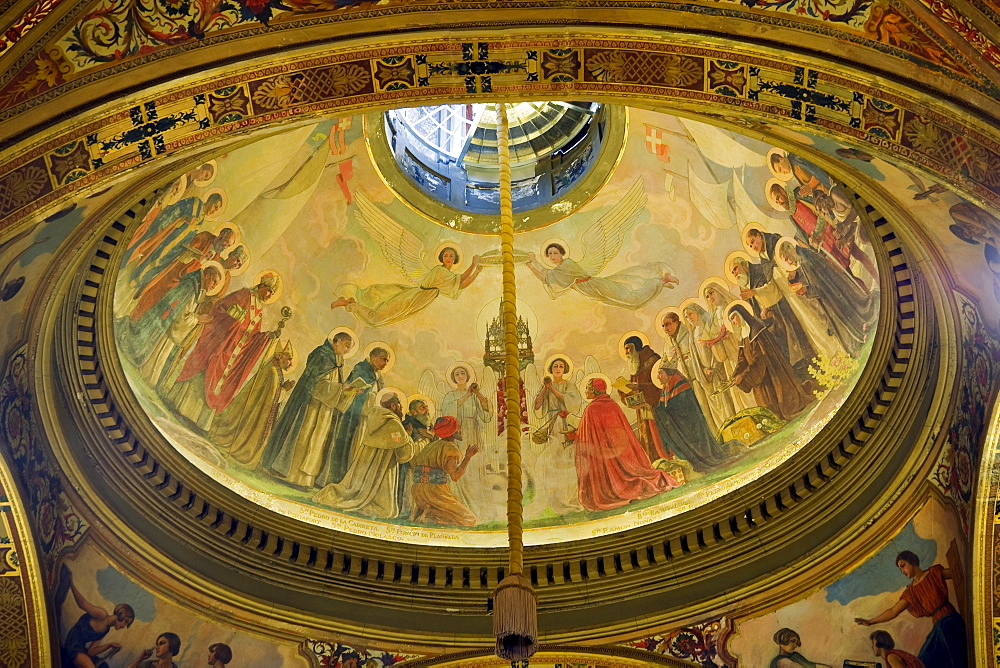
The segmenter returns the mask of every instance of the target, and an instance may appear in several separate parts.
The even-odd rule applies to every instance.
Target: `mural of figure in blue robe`
[[[305,487],[313,484],[315,476],[311,469],[307,472],[302,471],[303,464],[314,459],[324,459],[330,431],[340,412],[333,407],[336,402],[334,395],[343,383],[344,356],[354,345],[353,337],[345,332],[339,332],[314,349],[307,357],[306,365],[269,436],[259,464],[265,470],[294,484]]]
[[[102,666],[107,665],[103,660],[108,659],[121,649],[121,645],[116,642],[101,643],[109,631],[127,629],[135,620],[135,612],[131,605],[124,603],[117,604],[110,613],[85,599],[72,580],[72,573],[64,563],[61,568],[55,596],[56,605],[61,610],[68,594],[72,593],[76,606],[84,612],[74,625],[68,630],[61,646],[61,665],[68,666],[95,667],[100,660]]]
[[[733,443],[721,444],[712,436],[703,412],[690,383],[676,368],[663,364],[658,368],[657,381],[661,388],[659,401],[653,408],[655,424],[664,447],[691,464],[695,471],[703,472],[721,465],[729,458]]]
[[[349,386],[360,379],[368,386],[357,393],[350,405],[339,419],[333,436],[327,465],[317,481],[317,485],[322,486],[342,481],[348,469],[353,448],[362,420],[362,416],[368,399],[382,389],[382,381],[380,373],[389,362],[389,353],[385,348],[377,347],[371,350],[367,359],[358,362],[352,370],[346,381]]]
[[[144,276],[156,267],[168,265],[182,253],[188,239],[192,238],[205,219],[221,209],[224,201],[219,194],[213,193],[206,202],[197,197],[186,198],[163,208],[153,221],[143,238],[136,244],[128,263],[132,266],[129,278],[131,283],[138,284]]]
[[[127,335],[122,337],[122,344],[133,361],[138,365],[144,364],[157,344],[166,334],[180,315],[193,312],[198,304],[207,296],[216,295],[224,274],[222,265],[216,262],[210,262],[203,268],[185,274],[176,286],[168,291],[136,321],[132,323],[129,318],[122,318],[119,324],[126,329]],[[158,378],[149,378],[154,384]]]

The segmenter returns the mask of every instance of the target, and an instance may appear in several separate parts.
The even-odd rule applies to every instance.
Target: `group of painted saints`
[[[434,421],[429,398],[406,398],[398,391],[384,387],[383,372],[391,361],[392,352],[381,346],[372,346],[367,355],[347,372],[345,359],[358,343],[351,331],[336,331],[309,354],[305,367],[265,443],[259,462],[260,469],[298,488],[312,491],[314,502],[346,512],[381,520],[401,519],[419,523],[468,527],[480,523],[477,475],[469,466],[479,451],[492,410],[489,402],[476,383],[470,383],[471,368],[457,364],[449,373],[455,389],[444,396],[439,417]]]
[[[773,203],[785,205],[797,230],[795,236],[780,236],[753,222],[742,231],[745,251],[733,251],[725,261],[724,278],[709,278],[702,283],[698,296],[682,302],[680,308],[663,309],[657,319],[667,341],[660,364],[680,375],[691,385],[710,430],[716,434],[742,412],[758,407],[767,410],[773,422],[784,423],[797,417],[810,405],[819,387],[810,370],[820,357],[850,359],[859,357],[880,307],[876,268],[861,248],[858,214],[842,191],[821,169],[795,156],[771,152],[771,171],[778,176],[767,185]],[[649,371],[642,371],[642,382],[648,382]],[[639,360],[640,370],[649,360]]]
[[[285,317],[272,332],[261,329],[266,306],[276,301],[283,283],[277,271],[261,271],[249,287],[229,290],[231,279],[247,268],[250,252],[245,244],[239,243],[240,231],[234,223],[222,223],[212,230],[212,222],[225,204],[221,191],[211,191],[204,197],[181,197],[190,185],[210,182],[216,172],[214,163],[206,163],[182,177],[157,198],[138,226],[126,251],[121,271],[125,283],[116,294],[115,313],[119,330],[118,343],[146,381],[157,390],[163,401],[191,423],[195,429],[211,434],[215,442],[226,447],[238,462],[250,463],[260,455],[259,432],[274,422],[281,392],[291,388],[293,381],[284,378],[295,356],[290,342],[278,339]]]
[[[348,371],[344,360],[360,343],[351,329],[339,328],[309,354],[298,381],[286,379],[296,357],[291,343],[278,338],[289,309],[273,331],[262,330],[262,315],[282,290],[278,272],[262,271],[250,287],[229,291],[230,278],[246,268],[250,253],[233,223],[210,226],[224,204],[221,192],[182,198],[189,185],[209,183],[216,167],[208,163],[178,180],[144,217],[127,250],[115,306],[122,348],[165,404],[238,463],[312,493],[314,502],[366,517],[468,527],[503,518],[503,504],[483,492],[503,452],[477,453],[497,440],[485,437],[496,407],[473,380],[473,368],[457,364],[447,374],[454,391],[445,394],[435,421],[426,400],[384,392],[382,376],[392,351],[378,345]],[[878,309],[875,268],[859,247],[857,214],[824,172],[799,158],[773,153],[768,199],[787,210],[799,233],[787,238],[751,223],[743,232],[746,252],[736,251],[726,260],[725,277],[704,281],[699,294],[657,317],[668,345],[659,356],[639,334],[623,341],[627,368],[614,401],[605,378],[591,378],[581,386],[571,380],[568,356],[553,360],[532,406],[546,434],[532,471],[539,497],[554,513],[609,510],[674,489],[688,476],[720,467],[750,445],[726,438],[723,426],[746,411],[760,410],[780,424],[796,418],[812,403],[816,386],[808,367],[820,354],[858,356]],[[459,247],[445,243],[430,257],[419,239],[358,193],[355,219],[380,245],[387,261],[407,277],[410,283],[339,286],[332,308],[343,308],[371,328],[396,324],[426,309],[440,294],[455,300],[489,263],[476,255],[462,273]],[[581,261],[570,260],[565,242],[557,239],[543,246],[544,261],[527,254],[527,265],[553,299],[571,290],[604,304],[634,311],[679,282],[664,263],[652,262],[602,277],[597,275],[618,250],[646,201],[641,179],[613,209],[585,231]]]
[[[758,224],[749,224],[742,233],[746,251],[735,251],[727,259],[723,277],[704,280],[697,296],[682,302],[681,308],[666,308],[655,318],[667,341],[661,356],[638,334],[625,338],[623,346],[627,364],[621,383],[615,383],[622,401],[635,416],[620,425],[618,439],[598,449],[613,467],[602,466],[601,490],[627,489],[610,471],[626,471],[625,461],[641,462],[630,481],[649,478],[649,469],[663,468],[698,475],[723,466],[765,434],[747,435],[725,428],[747,415],[755,425],[763,419],[775,428],[805,413],[821,388],[810,370],[819,357],[850,359],[859,356],[878,312],[877,272],[872,262],[862,250],[857,214],[842,191],[820,169],[795,156],[772,152],[769,161],[776,178],[767,185],[770,193],[781,193],[797,232],[794,237],[770,233]],[[585,418],[609,402],[598,388],[574,432],[567,417],[579,413],[583,400],[570,380],[568,359],[552,361],[533,408],[545,427],[575,442],[575,453],[550,443],[536,459],[536,475],[546,503],[558,513],[607,509],[644,496],[622,491],[609,501],[587,491],[585,455],[591,443],[602,441],[590,431],[594,421]],[[557,267],[566,250],[554,242],[543,250]],[[575,458],[579,485],[561,483],[570,468]],[[545,280],[539,264],[536,273]]]

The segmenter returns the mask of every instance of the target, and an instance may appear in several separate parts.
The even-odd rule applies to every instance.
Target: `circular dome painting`
[[[863,224],[844,188],[812,162],[751,139],[694,121],[637,109],[617,110],[627,119],[623,149],[599,154],[612,168],[595,196],[545,203],[555,222],[516,234],[518,331],[522,385],[517,405],[503,399],[499,238],[459,230],[415,212],[381,177],[370,156],[363,117],[337,117],[288,130],[219,155],[159,190],[127,243],[116,283],[113,324],[121,362],[137,400],[171,445],[212,478],[260,505],[318,525],[366,536],[424,544],[489,547],[505,544],[505,425],[516,414],[522,421],[527,544],[574,540],[655,522],[708,502],[777,468],[814,436],[849,395],[868,356],[878,316],[878,275]]]

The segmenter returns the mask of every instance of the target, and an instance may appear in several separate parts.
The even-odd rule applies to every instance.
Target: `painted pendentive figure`
[[[887,631],[878,630],[871,633],[870,637],[874,655],[885,660],[888,668],[926,668],[924,663],[916,656],[906,651],[895,648],[895,641]]]
[[[71,580],[72,576],[68,568],[63,566],[61,574],[62,582],[56,597],[59,605],[67,591],[71,592],[78,607],[84,611],[78,620],[68,631],[61,648],[61,660],[64,667],[71,668],[95,668],[99,656],[108,652],[114,653],[122,649],[119,643],[100,643],[111,629],[119,630],[129,628],[135,619],[135,612],[129,604],[118,603],[110,613],[86,600]]]
[[[813,662],[809,660],[796,650],[802,645],[800,635],[791,628],[781,628],[774,634],[773,639],[778,646],[779,652],[770,663],[769,668],[832,668],[829,664]]]
[[[905,610],[915,617],[930,617],[933,622],[933,626],[918,654],[918,658],[927,666],[938,668],[965,668],[968,664],[966,633],[964,620],[949,600],[947,580],[952,578],[952,572],[937,563],[925,570],[920,568],[919,558],[912,551],[904,550],[896,556],[896,565],[911,582],[905,589],[896,604],[872,618],[855,618],[856,623],[866,626],[886,622],[895,618]]]
[[[181,641],[177,634],[170,632],[166,632],[159,635],[156,640],[153,648],[143,650],[139,657],[129,664],[128,668],[177,668],[176,663],[172,660],[180,653]]]
[[[231,662],[233,657],[233,653],[231,647],[225,643],[214,643],[208,647],[208,665],[212,668],[223,668]]]

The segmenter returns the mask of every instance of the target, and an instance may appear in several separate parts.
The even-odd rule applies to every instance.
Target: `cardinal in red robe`
[[[591,402],[586,407],[576,431],[567,435],[575,444],[575,458],[579,484],[579,498],[582,505],[590,511],[610,510],[637,500],[645,499],[679,486],[679,482],[667,473],[652,467],[648,456],[637,438],[623,411],[607,393],[607,383],[599,377],[588,382],[586,393]]]
[[[207,323],[190,356],[187,360],[176,382],[183,383],[204,372],[205,402],[213,411],[221,411],[227,407],[243,383],[255,368],[257,363],[277,332],[261,332],[262,305],[278,291],[280,280],[278,274],[272,272],[264,275],[256,286],[235,291],[218,301],[213,310],[211,321]]]
[[[851,253],[847,252],[842,248],[835,235],[833,226],[825,220],[821,221],[815,210],[806,203],[796,197],[794,192],[790,193],[780,184],[776,183],[771,186],[771,195],[778,204],[785,206],[792,220],[810,240],[811,244],[815,247],[824,249],[840,266],[849,271]]]

